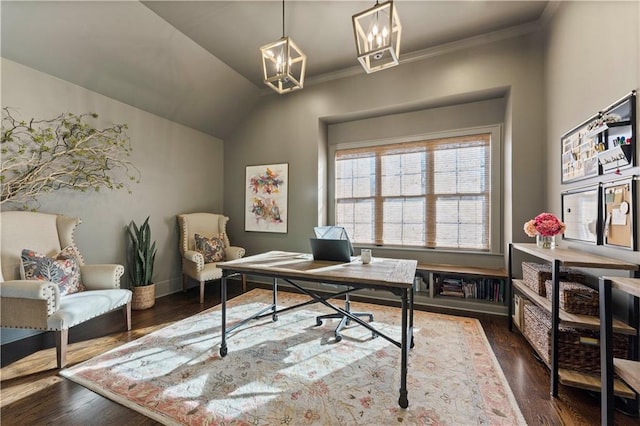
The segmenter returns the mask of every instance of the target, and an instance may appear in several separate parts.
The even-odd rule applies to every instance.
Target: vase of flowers
[[[524,230],[527,235],[531,237],[536,237],[536,242],[539,248],[553,249],[555,246],[555,236],[564,233],[566,225],[551,213],[544,212],[538,215],[534,219],[527,221],[524,225]]]
[[[555,236],[544,236],[540,234],[536,235],[536,243],[538,247],[547,249],[551,248],[551,249],[555,248]]]

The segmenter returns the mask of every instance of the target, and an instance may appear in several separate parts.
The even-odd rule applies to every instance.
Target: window
[[[492,147],[492,140],[498,131],[482,131],[458,136],[351,148],[338,147],[335,152],[335,224],[345,227],[355,243],[392,246],[480,250],[487,251],[491,249],[492,186],[492,161],[495,152]]]

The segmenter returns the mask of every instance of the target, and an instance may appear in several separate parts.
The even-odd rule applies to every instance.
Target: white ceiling
[[[274,95],[262,83],[259,47],[282,37],[282,2],[269,0],[257,1],[42,1],[4,1],[0,3],[2,56],[147,111],[224,139],[262,95]],[[537,22],[542,16],[548,1],[432,1],[396,0],[396,6],[403,25],[401,59],[435,47],[481,35]],[[363,73],[356,59],[351,16],[374,5],[374,1],[320,1],[288,0],[285,4],[285,31],[307,55],[307,85],[348,74]]]

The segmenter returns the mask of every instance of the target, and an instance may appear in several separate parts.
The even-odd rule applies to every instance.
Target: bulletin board
[[[608,245],[626,248],[636,250],[636,225],[633,220],[635,213],[634,195],[635,191],[635,181],[631,179],[613,182],[603,185],[603,244]]]
[[[568,239],[600,244],[598,230],[601,229],[601,219],[600,212],[602,211],[600,203],[601,201],[600,188],[599,184],[594,186],[583,188],[566,192],[562,194],[562,221],[566,224],[566,229],[563,235],[563,239]]]
[[[566,134],[561,139],[562,183],[583,179],[593,176],[597,176],[599,173],[598,153],[596,148],[598,144],[599,134],[589,130],[589,123],[594,121],[596,117],[592,117],[589,121],[584,123]]]

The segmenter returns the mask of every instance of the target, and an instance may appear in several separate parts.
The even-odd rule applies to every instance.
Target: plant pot
[[[133,293],[132,297],[131,308],[134,310],[142,310],[150,308],[154,306],[155,302],[155,284],[151,284],[146,286],[136,286],[131,289]]]

